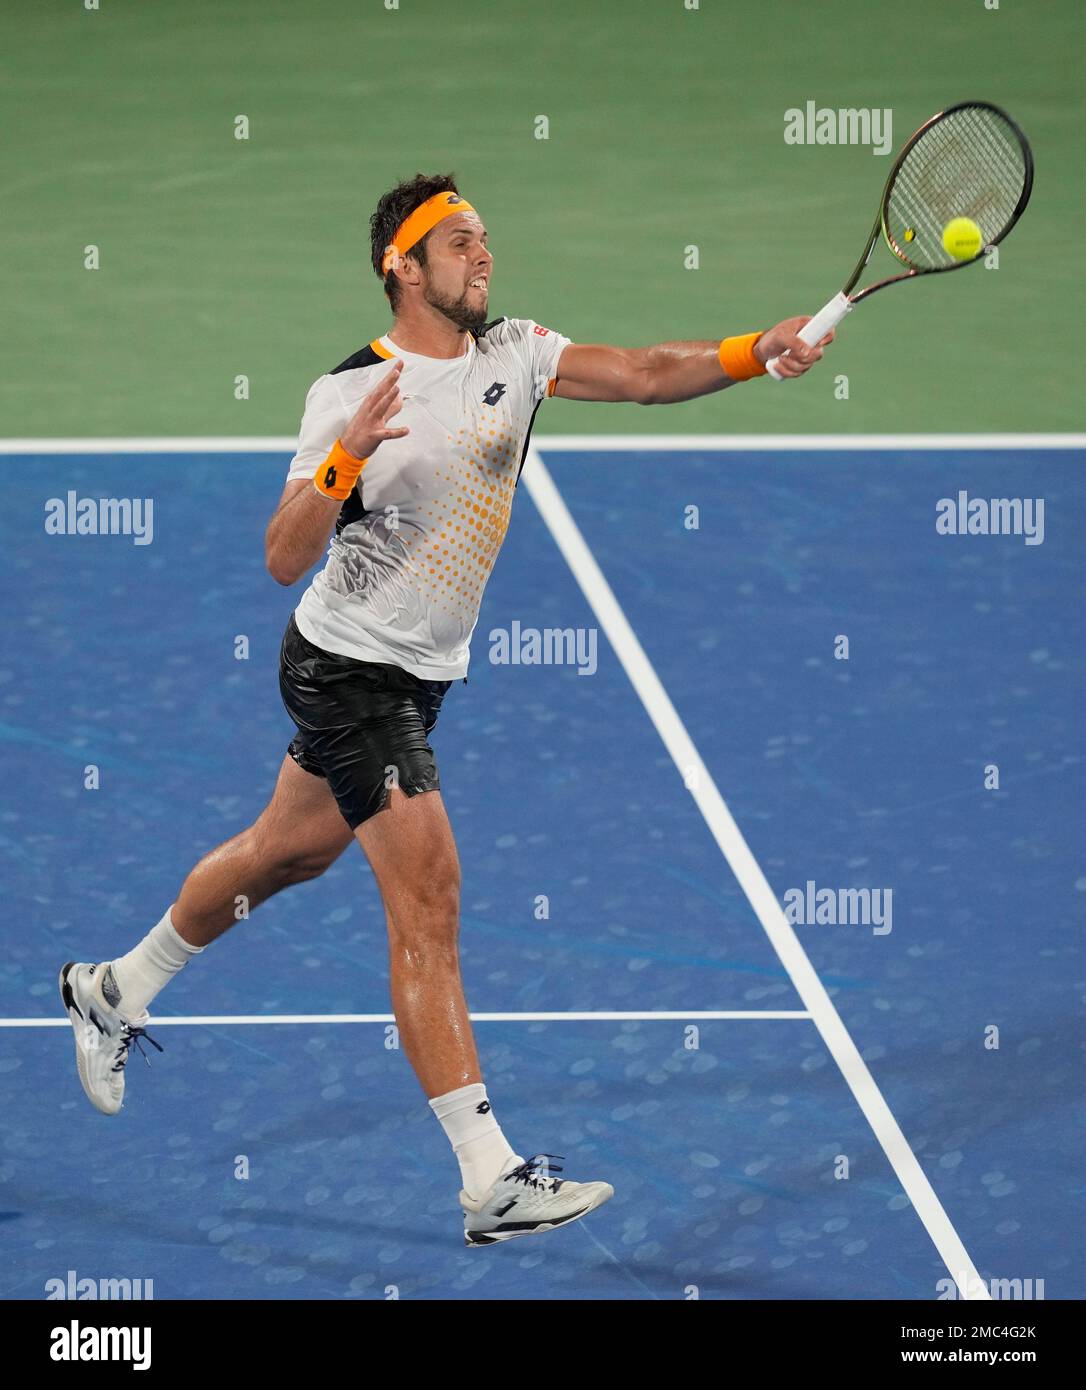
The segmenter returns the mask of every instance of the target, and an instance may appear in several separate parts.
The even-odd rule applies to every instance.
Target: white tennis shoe
[[[103,964],[67,963],[60,972],[59,985],[63,1003],[74,1028],[78,1074],[87,1097],[100,1112],[110,1115],[118,1113],[124,1102],[125,1068],[133,1042],[147,1061],[141,1042],[143,1038],[161,1052],[163,1048],[145,1032],[144,1025],[150,1020],[147,1012],[131,1020],[124,1019],[109,1001],[120,1002],[109,962]]]
[[[474,1202],[463,1189],[459,1198],[465,1215],[465,1243],[469,1246],[482,1246],[521,1236],[548,1231],[585,1216],[611,1198],[614,1188],[605,1182],[580,1183],[551,1177],[549,1165],[540,1161],[562,1156],[542,1154],[525,1161],[516,1156],[514,1165],[506,1169],[482,1199]]]

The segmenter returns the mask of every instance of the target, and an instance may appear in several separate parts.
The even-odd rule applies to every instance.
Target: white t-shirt
[[[483,591],[506,531],[514,494],[536,408],[553,391],[558,361],[570,340],[529,320],[499,320],[483,329],[460,358],[437,359],[403,351],[384,335],[314,383],[307,397],[297,450],[287,479],[312,478],[364,398],[385,377],[394,356],[404,360],[400,383],[404,406],[389,426],[410,428],[408,436],[380,443],[341,510],[325,567],[316,576],[295,610],[295,622],[305,638],[325,650],[362,660],[396,665],[423,679],[458,679],[468,671],[470,638],[478,618]]]

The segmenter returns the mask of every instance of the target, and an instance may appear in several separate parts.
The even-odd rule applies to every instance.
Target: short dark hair
[[[370,220],[372,265],[375,272],[384,282],[384,290],[395,312],[402,291],[391,268],[387,274],[382,270],[382,261],[386,250],[403,221],[419,206],[433,196],[442,192],[459,193],[453,173],[430,175],[417,173],[413,178],[403,181],[382,196]],[[411,248],[410,255],[424,268],[427,263],[426,245],[430,232]]]

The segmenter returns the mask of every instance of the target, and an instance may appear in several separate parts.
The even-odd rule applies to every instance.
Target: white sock
[[[488,1100],[485,1085],[474,1083],[429,1100],[430,1106],[441,1123],[460,1164],[463,1188],[473,1200],[481,1199],[516,1155],[497,1124]]]
[[[160,921],[132,951],[110,963],[103,985],[103,993],[107,1002],[129,1019],[139,1017],[158,993],[188,961],[193,956],[202,952],[204,948],[192,946],[181,938],[175,929],[169,908]]]

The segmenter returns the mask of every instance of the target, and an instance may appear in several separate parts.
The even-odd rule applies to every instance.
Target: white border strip
[[[526,1022],[617,1021],[810,1020],[811,1015],[803,1011],[598,1011],[594,1012],[545,1012],[471,1013],[472,1022]],[[148,1026],[149,1031],[165,1026],[224,1025],[365,1024],[393,1024],[396,1020],[393,1014],[293,1015],[154,1016]],[[67,1017],[53,1018],[16,1018],[0,1019],[0,1028],[41,1028],[70,1026]]]
[[[536,435],[535,448],[540,452],[557,451],[689,452],[694,451],[754,452],[777,451],[972,451],[1024,449],[1049,450],[1086,450],[1086,434],[1067,433],[1007,434],[895,434],[629,435]],[[295,453],[297,436],[227,437],[192,437],[0,439],[0,455],[46,455],[155,453]]]
[[[1086,434],[901,434],[839,435],[835,434],[693,435],[608,435],[604,436],[574,435],[537,436],[534,442],[539,451],[632,451],[675,452],[708,451],[742,452],[789,451],[991,451],[1017,449],[1062,450],[1086,449]]]
[[[527,488],[704,818],[723,855],[747,897],[778,956],[952,1277],[962,1298],[991,1299],[964,1246],[789,923],[698,752],[539,455],[542,444],[530,447],[523,475]]]
[[[237,437],[140,437],[108,438],[0,439],[0,455],[24,454],[37,455],[168,453],[213,453],[270,452],[294,454],[298,443],[297,436]]]

